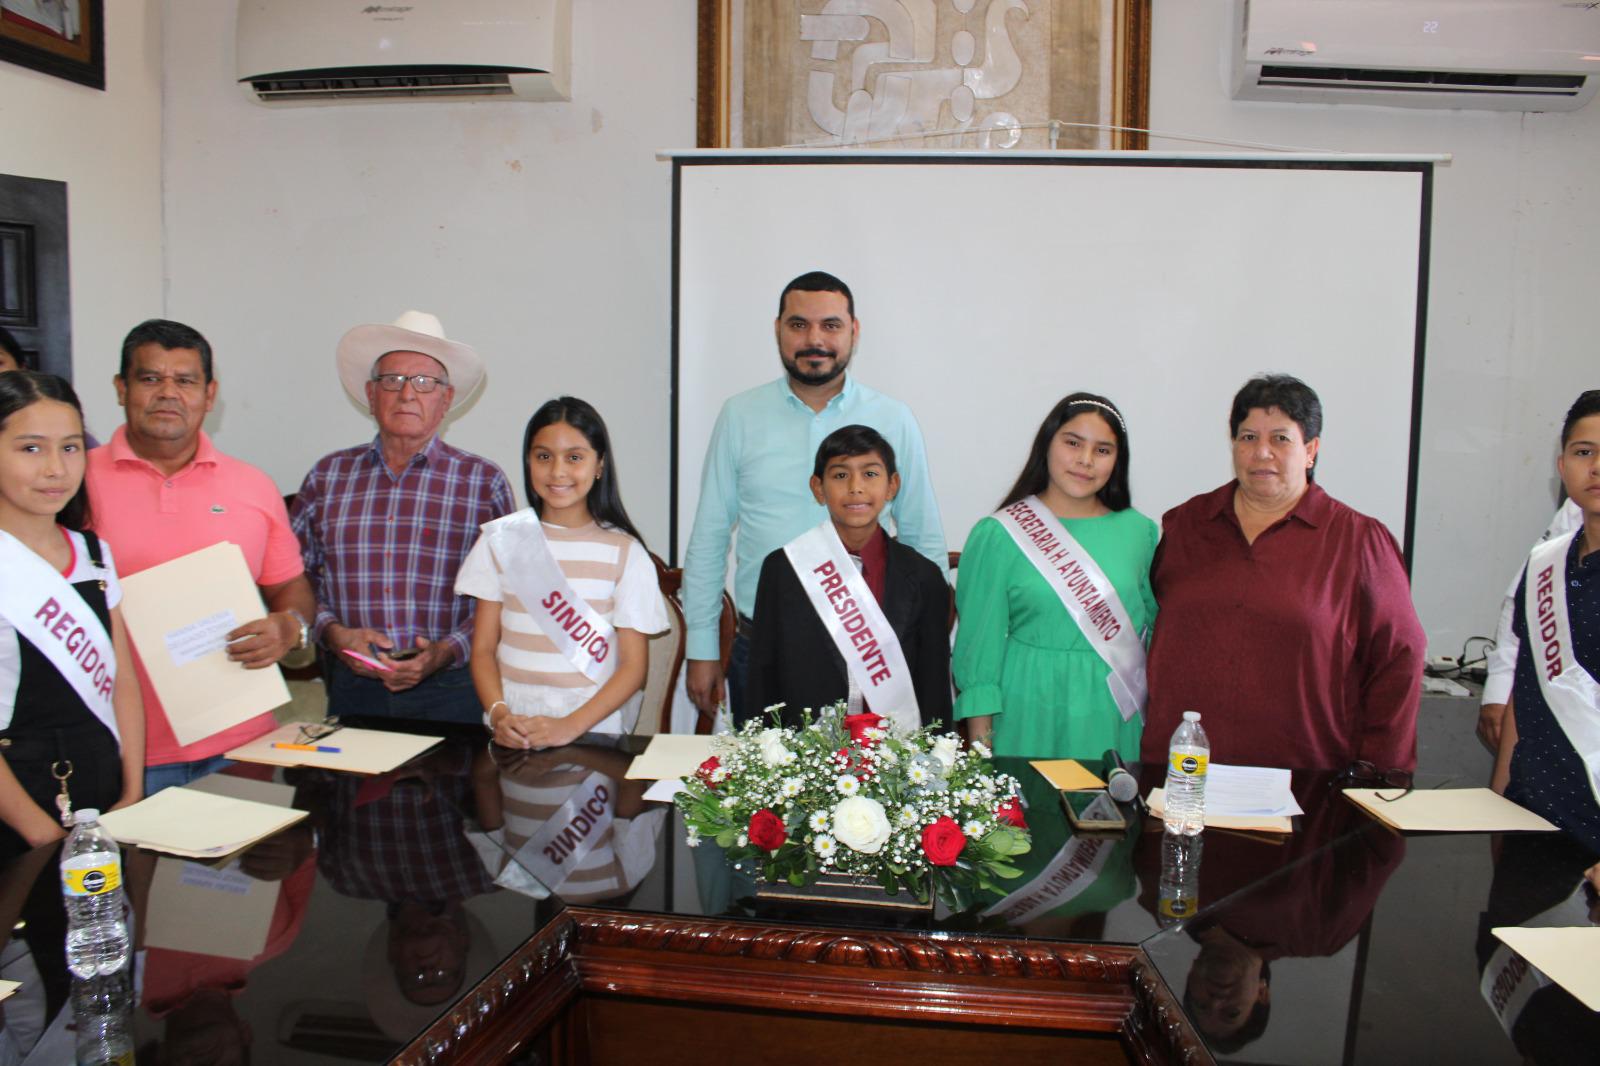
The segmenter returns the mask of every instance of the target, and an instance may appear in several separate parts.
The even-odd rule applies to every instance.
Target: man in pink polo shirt
[[[281,495],[272,480],[259,469],[218,452],[201,427],[217,396],[210,345],[200,333],[182,323],[151,319],[135,327],[123,342],[120,370],[113,380],[126,420],[107,444],[89,452],[87,472],[95,531],[112,543],[122,574],[132,574],[226,540],[240,546],[270,613],[229,633],[229,657],[252,669],[266,668],[308,641],[307,621],[316,606]],[[179,745],[136,651],[135,658],[147,717],[145,794],[190,781],[225,766],[224,752],[276,728],[270,712],[189,745]]]

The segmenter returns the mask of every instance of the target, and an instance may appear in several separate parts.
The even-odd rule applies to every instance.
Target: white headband
[[[1122,416],[1116,409],[1109,404],[1094,399],[1080,399],[1073,401],[1073,406],[1082,405],[1091,405],[1109,412],[1116,420],[1122,431],[1126,434],[1126,426]]]

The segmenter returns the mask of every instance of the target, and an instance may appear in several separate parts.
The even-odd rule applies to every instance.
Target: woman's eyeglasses
[[[1335,778],[1333,784],[1338,787],[1361,787],[1374,789],[1376,798],[1385,802],[1394,802],[1407,796],[1414,790],[1413,775],[1409,772],[1396,769],[1381,769],[1369,761],[1359,760],[1353,762]],[[1399,789],[1396,795],[1384,795],[1381,789]]]

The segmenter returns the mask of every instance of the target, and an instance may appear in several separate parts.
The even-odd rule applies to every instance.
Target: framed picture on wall
[[[101,90],[105,89],[105,69],[103,0],[0,0],[0,60],[25,67]]]
[[[1141,149],[1147,144],[1151,0],[700,0],[697,141],[700,147],[792,147]]]

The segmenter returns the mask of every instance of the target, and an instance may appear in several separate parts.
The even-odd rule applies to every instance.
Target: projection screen
[[[1265,370],[1295,374],[1318,390],[1326,412],[1317,479],[1335,497],[1386,522],[1410,557],[1420,413],[1432,158],[1041,153],[1028,155],[709,152],[675,154],[671,554],[679,561],[693,523],[704,451],[718,410],[727,397],[781,375],[773,332],[778,294],[788,280],[811,269],[828,270],[852,286],[863,332],[849,373],[910,405],[922,427],[948,544],[958,551],[974,522],[994,508],[1019,471],[1039,422],[1059,398],[1080,388],[1110,396],[1128,418],[1133,505],[1151,517],[1232,477],[1227,420],[1231,396],[1249,376]]]

